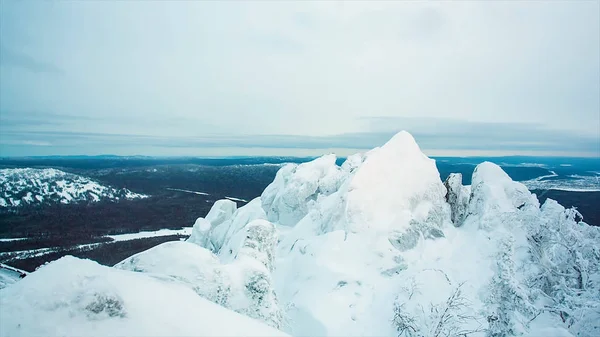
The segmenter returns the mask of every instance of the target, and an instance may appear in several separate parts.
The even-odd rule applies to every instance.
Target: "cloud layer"
[[[237,154],[270,153],[275,148],[294,154],[303,149],[362,149],[378,146],[397,130],[408,129],[425,149],[457,152],[476,151],[600,156],[600,4],[596,2],[459,2],[455,3],[373,2],[248,2],[138,1],[33,3],[3,0],[0,23],[0,155],[61,154],[188,154],[221,153],[216,148]]]

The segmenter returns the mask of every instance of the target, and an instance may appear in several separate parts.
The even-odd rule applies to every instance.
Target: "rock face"
[[[469,189],[462,185],[462,174],[458,173],[453,173],[449,175],[444,183],[447,191],[446,198],[446,202],[450,205],[451,211],[451,219],[456,227],[460,227],[462,224],[466,215],[469,199]]]

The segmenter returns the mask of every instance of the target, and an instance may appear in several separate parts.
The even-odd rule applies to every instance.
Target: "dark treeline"
[[[103,244],[93,249],[83,248],[69,248],[63,249],[44,255],[5,261],[6,264],[26,271],[31,272],[44,263],[56,260],[64,256],[71,255],[80,258],[90,259],[108,266],[112,266],[128,257],[148,249],[165,242],[179,240],[185,237],[175,235],[173,236],[166,236],[115,242]]]

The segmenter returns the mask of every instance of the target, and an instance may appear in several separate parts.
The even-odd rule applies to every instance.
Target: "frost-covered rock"
[[[458,173],[451,173],[444,182],[447,191],[446,200],[450,206],[451,210],[451,219],[455,226],[461,226],[466,215],[469,199],[469,189],[462,185],[462,174]]]
[[[65,257],[41,268],[17,283],[0,291],[0,336],[159,336],[285,336],[285,334],[262,323],[224,308],[198,296],[188,287],[172,280],[103,266],[88,260],[82,260],[71,257]]]
[[[355,170],[359,168],[366,158],[364,154],[359,153],[352,155],[348,156],[341,166],[341,170],[344,172],[349,173],[354,173]]]
[[[209,249],[214,250],[214,248],[210,239],[212,232],[211,230],[226,221],[232,218],[233,215],[237,209],[237,204],[233,201],[226,199],[215,201],[205,219],[201,217],[197,219],[193,227],[191,236],[186,240],[188,241]]]
[[[336,164],[336,156],[332,154],[321,157],[310,162],[298,165],[289,163],[278,172],[274,181],[265,190],[261,196],[262,206],[266,213],[269,221],[288,226],[292,226],[302,219],[315,204],[318,196],[326,196],[337,191],[345,175]]]
[[[498,221],[497,217],[505,217],[510,216],[519,211],[534,211],[539,208],[539,202],[534,194],[529,191],[525,185],[514,181],[497,165],[490,162],[483,162],[476,167],[472,177],[471,194],[468,209],[468,214],[473,220],[478,222],[480,227],[485,228]]]
[[[257,219],[244,226],[243,230],[236,233],[232,239],[228,241],[226,246],[224,246],[220,254],[221,260],[227,262],[232,261],[242,256],[247,256],[255,259],[260,262],[269,270],[273,270],[274,257],[276,246],[278,241],[277,230],[274,224],[262,219]]]
[[[274,250],[277,243],[277,233],[274,225],[265,220],[253,220],[246,225],[229,240],[227,241],[220,258],[205,248],[190,242],[168,242],[137,254],[117,264],[116,268],[159,275],[170,278],[191,288],[199,295],[220,305],[264,322],[279,329],[282,319],[271,277],[274,257]]]
[[[261,205],[261,198],[255,198],[247,204],[236,210],[232,216],[218,225],[214,227],[210,235],[210,239],[213,251],[217,254],[224,253],[223,247],[226,246],[232,249],[228,243],[233,237],[243,229],[246,225],[255,220],[266,219],[266,215]]]
[[[442,229],[444,223],[450,221],[450,210],[445,201],[446,190],[439,177],[439,173],[434,161],[430,159],[421,152],[413,137],[408,132],[400,132],[383,146],[368,153],[366,158],[352,178],[348,189],[346,210],[347,230],[354,232],[387,233],[395,245],[402,249],[413,248],[420,235],[433,238],[443,236]]]
[[[214,228],[215,227],[228,220],[231,218],[237,209],[237,205],[235,202],[228,199],[223,199],[221,200],[217,200],[207,215],[206,218],[211,224]]]

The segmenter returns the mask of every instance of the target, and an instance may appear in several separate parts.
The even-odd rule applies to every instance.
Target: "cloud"
[[[397,130],[411,130],[423,148],[456,151],[546,151],[597,154],[600,119],[600,13],[599,2],[406,2],[400,1],[344,2],[76,1],[34,3],[12,1],[1,10],[0,142],[33,140],[52,143],[48,151],[83,153],[98,151],[116,153],[126,146],[135,154],[176,151],[205,151],[235,147],[242,155],[253,149],[316,149],[323,152],[330,148],[365,149],[382,144]],[[3,151],[26,154],[31,148],[4,147]]]
[[[364,132],[338,134],[326,136],[234,134],[197,136],[164,136],[148,134],[104,133],[61,131],[4,132],[1,142],[8,139],[9,143],[22,142],[26,139],[41,142],[51,141],[54,146],[79,146],[81,150],[73,149],[73,154],[85,153],[84,148],[94,147],[103,149],[107,152],[120,146],[144,148],[184,149],[188,152],[196,150],[227,148],[238,148],[238,155],[243,155],[245,149],[288,149],[292,155],[295,150],[311,149],[324,151],[330,149],[366,150],[382,145],[398,131],[407,130],[413,134],[422,149],[426,151],[443,151],[456,154],[468,152],[481,153],[492,150],[504,153],[555,154],[575,156],[593,156],[600,157],[600,137],[559,130],[548,129],[537,124],[474,122],[450,119],[373,117],[361,119],[366,125]]]
[[[38,60],[26,54],[15,51],[10,49],[4,45],[0,45],[0,65],[18,67],[28,70],[35,73],[45,73],[59,75],[64,75],[64,70],[51,63]]]

